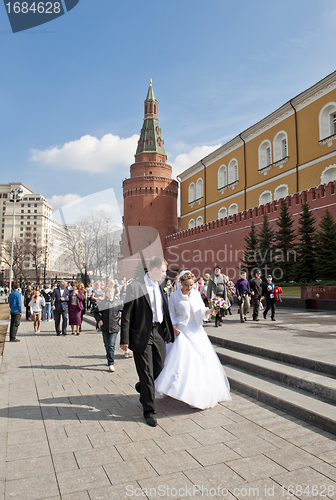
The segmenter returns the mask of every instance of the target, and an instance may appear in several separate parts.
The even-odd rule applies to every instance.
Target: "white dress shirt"
[[[152,310],[153,314],[153,322],[157,322],[162,323],[163,319],[163,299],[161,291],[159,285],[158,281],[152,281],[149,277],[147,273],[144,277],[144,279],[150,300]]]

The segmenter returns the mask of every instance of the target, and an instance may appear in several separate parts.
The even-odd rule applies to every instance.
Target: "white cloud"
[[[53,210],[56,210],[63,206],[73,202],[80,199],[80,195],[76,194],[74,194],[68,193],[70,194],[62,195],[54,195],[50,198],[48,199],[48,203],[52,206]]]
[[[82,136],[80,139],[66,143],[62,146],[58,146],[45,150],[31,149],[31,160],[46,165],[56,166],[60,168],[89,172],[90,173],[103,172],[117,166],[127,166],[133,163],[138,140],[139,136],[135,134],[127,138],[122,138],[111,134],[107,134],[100,139],[89,135]]]
[[[173,176],[175,177],[185,170],[190,167],[209,154],[219,148],[222,145],[221,144],[210,146],[197,146],[190,150],[189,153],[184,153],[177,155],[171,163],[173,168]]]
[[[121,227],[122,218],[115,194],[113,188],[108,188],[110,189],[103,190],[81,198],[79,195],[64,195],[63,199],[65,202],[62,206],[58,205],[53,212],[53,219],[62,224],[69,224],[76,223],[81,216],[89,216],[91,211],[106,211],[112,218],[115,226]],[[61,196],[55,196],[55,198],[62,198]],[[71,200],[67,203],[67,197]],[[71,199],[71,197],[76,197]]]

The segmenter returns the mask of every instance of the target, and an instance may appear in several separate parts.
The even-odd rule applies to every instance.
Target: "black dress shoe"
[[[140,392],[140,382],[137,382],[135,385],[135,389],[140,395],[141,390]]]
[[[276,319],[275,318],[271,318],[272,321],[276,321]]]
[[[62,335],[66,336],[68,334],[66,333],[62,333]]]
[[[16,338],[14,339],[10,339],[10,342],[20,342],[20,340]]]
[[[152,427],[156,427],[158,425],[157,422],[156,418],[152,415],[148,415],[150,416],[146,417],[146,421],[147,425],[148,425]]]
[[[57,333],[56,336],[60,336],[60,333]]]

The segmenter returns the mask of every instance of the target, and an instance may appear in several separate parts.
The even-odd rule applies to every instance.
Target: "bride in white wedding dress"
[[[164,368],[155,381],[155,387],[158,398],[167,395],[197,408],[204,409],[214,407],[218,402],[231,400],[229,383],[223,368],[207,335],[203,328],[202,323],[206,316],[213,312],[205,307],[199,292],[193,288],[195,277],[190,271],[185,271],[180,274],[180,287],[169,297],[169,310],[175,334],[175,342],[167,345],[167,352]]]

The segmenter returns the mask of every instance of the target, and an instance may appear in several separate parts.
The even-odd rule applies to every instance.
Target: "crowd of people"
[[[253,321],[259,321],[259,312],[262,312],[265,320],[269,311],[271,310],[271,320],[275,322],[275,303],[281,301],[280,295],[282,291],[281,287],[275,285],[272,281],[272,275],[267,275],[265,284],[261,278],[261,271],[257,268],[251,280],[247,280],[247,276],[246,272],[242,270],[239,278],[235,284],[227,275],[222,273],[221,265],[214,265],[214,271],[211,275],[207,273],[202,277],[196,278],[192,289],[198,290],[205,305],[205,306],[214,305],[215,309],[218,309],[215,319],[215,328],[221,325],[226,315],[232,315],[231,308],[234,302],[234,295],[237,295],[238,309],[238,313],[240,316],[240,321],[244,323],[251,308],[253,309],[252,318]],[[178,280],[173,281],[167,278],[167,289],[168,297],[178,286]],[[266,309],[261,301],[266,300]],[[206,317],[205,322],[209,322],[212,320]]]
[[[271,310],[271,319],[275,321],[275,303],[280,300],[281,288],[274,285],[270,274],[263,284],[259,269],[251,280],[247,280],[246,272],[242,271],[236,284],[223,273],[220,265],[215,265],[213,273],[197,278],[188,270],[183,270],[175,280],[167,277],[167,262],[160,257],[153,257],[149,263],[149,270],[142,279],[117,282],[111,279],[105,284],[98,281],[86,285],[76,281],[69,283],[62,281],[54,286],[46,285],[42,287],[29,285],[22,293],[17,283],[13,283],[13,292],[8,296],[11,313],[10,341],[19,341],[16,336],[22,313],[21,292],[24,296],[23,303],[26,310],[26,321],[33,321],[35,335],[39,334],[42,321],[54,321],[56,336],[67,335],[67,326],[69,322],[72,335],[80,335],[84,312],[91,312],[95,319],[97,330],[101,331],[106,354],[108,370],[114,372],[115,350],[117,335],[121,331],[120,346],[126,357],[133,357],[139,378],[135,388],[139,392],[145,420],[149,426],[156,426],[155,409],[155,398],[167,395],[183,401],[196,408],[210,408],[219,402],[230,400],[230,387],[224,371],[203,327],[204,322],[214,321],[217,328],[221,325],[226,315],[232,315],[233,297],[237,296],[240,321],[245,323],[251,304],[253,308],[252,320],[258,322],[261,309],[265,319]],[[266,298],[266,309],[261,303]]]

